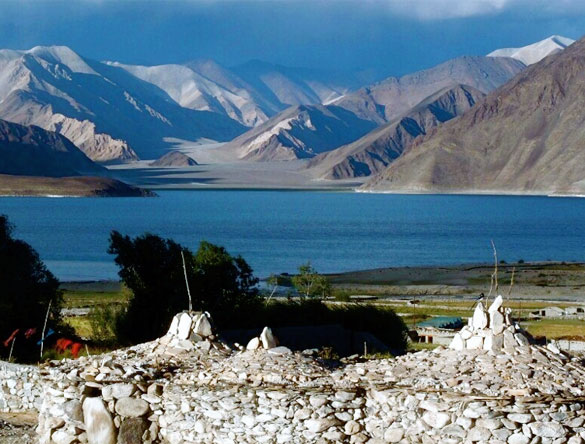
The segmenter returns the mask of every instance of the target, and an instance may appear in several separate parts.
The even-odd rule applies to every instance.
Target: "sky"
[[[339,71],[375,70],[390,75],[399,75],[428,67],[460,55],[482,55],[500,47],[522,46],[556,34],[576,39],[585,34],[585,0],[241,0],[237,1],[223,0],[0,0],[0,48],[27,49],[37,45],[66,45],[87,58],[149,65],[181,62],[202,58],[211,58],[226,66],[232,66],[254,59],[290,66]]]

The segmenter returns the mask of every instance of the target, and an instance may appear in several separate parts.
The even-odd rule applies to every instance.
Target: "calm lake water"
[[[113,257],[107,254],[109,232],[114,229],[131,236],[149,232],[172,238],[194,250],[202,239],[225,246],[232,253],[241,254],[261,277],[278,272],[293,272],[300,264],[310,260],[320,272],[336,272],[389,266],[451,264],[493,261],[490,240],[495,240],[500,258],[507,260],[585,260],[585,199],[532,197],[423,195],[386,195],[322,192],[252,191],[160,191],[158,198],[116,198],[100,199],[78,198],[0,198],[0,214],[6,214],[16,226],[16,235],[30,243],[53,272],[62,280],[112,279],[117,277]]]

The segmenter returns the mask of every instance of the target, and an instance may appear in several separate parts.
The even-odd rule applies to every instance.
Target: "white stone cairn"
[[[503,333],[494,333],[492,318],[496,313],[506,314],[500,305],[487,311],[488,323],[482,328],[468,328],[470,334],[459,334],[459,347],[426,350],[393,358],[357,362],[351,359],[336,369],[326,367],[308,352],[293,352],[284,346],[266,347],[277,343],[268,327],[245,347],[231,349],[217,339],[209,314],[189,312],[178,314],[168,334],[154,341],[96,356],[85,356],[75,360],[54,361],[39,367],[0,364],[0,398],[11,411],[24,411],[33,406],[39,413],[38,444],[113,444],[302,443],[496,443],[585,444],[585,368],[580,360],[560,352],[554,344],[544,347],[523,343],[518,327],[505,320]],[[186,313],[190,321],[189,340],[179,338],[179,324],[188,325]],[[25,401],[27,392],[41,403]]]
[[[510,317],[511,309],[503,307],[503,299],[501,295],[498,295],[490,306],[486,309],[481,301],[478,302],[470,319],[468,325],[464,326],[454,337],[449,346],[450,349],[457,350],[463,350],[467,349],[472,350],[482,349],[494,353],[498,353],[505,349],[512,349],[518,346],[528,346],[529,342],[518,324],[512,324]]]

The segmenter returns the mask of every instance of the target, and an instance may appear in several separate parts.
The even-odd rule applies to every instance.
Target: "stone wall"
[[[585,443],[585,369],[580,361],[564,354],[557,349],[527,345],[522,338],[499,349],[465,348],[460,350],[440,348],[389,359],[350,363],[338,368],[330,368],[307,353],[294,353],[268,337],[269,329],[247,346],[233,350],[216,339],[206,314],[183,314],[177,317],[168,334],[159,340],[100,356],[56,363],[43,369],[44,391],[39,423],[40,444],[223,443],[318,443],[337,442],[360,443],[454,443],[465,442],[527,444]],[[481,329],[472,328],[473,336],[492,324],[482,322]]]
[[[42,390],[40,382],[40,375],[38,367],[21,365],[14,364],[0,361],[0,412],[15,412],[38,411],[42,402]]]

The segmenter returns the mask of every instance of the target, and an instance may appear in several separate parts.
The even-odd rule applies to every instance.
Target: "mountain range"
[[[361,138],[350,144],[322,154],[313,158],[308,162],[307,167],[315,177],[330,180],[369,176],[384,170],[387,166],[401,155],[404,150],[418,137],[425,134],[437,126],[460,115],[475,105],[485,94],[474,88],[463,85],[445,88],[429,97],[400,117],[375,129]]]
[[[231,152],[234,158],[251,161],[282,160],[310,157],[326,151],[330,151],[357,140],[379,126],[391,122],[410,112],[417,113],[416,106],[440,92],[458,85],[466,85],[472,90],[484,93],[491,91],[504,83],[525,68],[524,64],[514,59],[502,57],[462,57],[445,62],[435,67],[399,78],[391,77],[383,81],[347,94],[327,105],[292,107],[230,142],[223,150]],[[367,170],[356,164],[354,168],[345,168],[344,172],[339,171],[324,174],[329,178],[345,177],[349,175],[362,176]],[[373,161],[369,166],[379,166],[381,162]],[[310,164],[314,167],[321,158]]]
[[[66,136],[93,160],[103,162],[120,162],[134,160],[140,157],[157,157],[169,147],[164,138],[170,137],[193,140],[200,138],[210,138],[216,140],[228,140],[244,131],[244,127],[237,122],[223,115],[206,111],[197,111],[182,107],[159,88],[141,80],[121,68],[83,58],[67,47],[56,46],[52,47],[36,47],[27,51],[0,50],[0,118],[25,125],[36,125],[49,130],[54,130]]]
[[[532,65],[505,85],[488,95],[460,117],[439,127],[414,143],[387,169],[364,186],[364,190],[403,192],[508,192],[545,194],[554,193],[585,194],[585,188],[585,83],[585,38],[574,43],[562,51],[551,55]]]
[[[566,160],[568,147],[577,143],[578,130],[570,131],[570,124],[580,119],[573,95],[581,94],[578,75],[567,82],[565,70],[579,70],[578,55],[569,67],[555,68],[554,62],[575,53],[582,44],[557,35],[525,47],[499,49],[486,56],[462,56],[418,72],[372,82],[381,76],[369,72],[341,73],[292,68],[255,61],[227,68],[211,60],[197,60],[180,64],[144,66],[90,60],[63,46],[37,47],[24,51],[0,50],[0,115],[2,131],[0,173],[57,176],[91,173],[102,174],[105,170],[91,162],[120,163],[161,158],[159,165],[191,167],[196,163],[182,155],[164,156],[176,143],[210,141],[229,142],[211,149],[219,162],[275,162],[304,159],[302,169],[312,178],[334,180],[378,175],[363,188],[370,190],[431,190],[435,186],[449,190],[488,186],[482,171],[476,171],[473,186],[461,178],[468,166],[474,171],[478,148],[504,156],[504,149],[516,148],[507,154],[513,157],[523,151],[522,161],[540,159],[538,151],[553,153]],[[540,163],[525,165],[520,173],[502,159],[498,160],[507,167],[502,186],[526,190],[533,187],[525,175]],[[543,188],[577,190],[577,171],[555,181],[542,182]],[[457,145],[456,153],[445,148]],[[552,122],[551,112],[559,113]],[[556,158],[547,159],[552,166]]]

